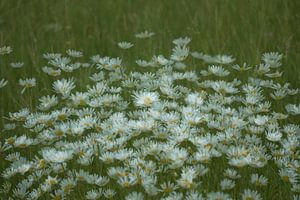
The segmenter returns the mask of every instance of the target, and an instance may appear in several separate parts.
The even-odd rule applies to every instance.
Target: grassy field
[[[153,54],[170,54],[171,40],[181,36],[188,36],[192,38],[191,50],[214,54],[223,53],[232,55],[242,62],[246,62],[250,64],[257,64],[262,53],[266,52],[277,51],[284,54],[284,78],[290,81],[293,87],[299,87],[300,75],[298,68],[300,61],[300,28],[299,24],[300,18],[300,2],[291,0],[285,1],[270,0],[266,1],[252,1],[228,0],[220,1],[216,0],[208,1],[124,1],[120,0],[114,1],[75,1],[40,1],[36,0],[26,1],[8,1],[2,0],[0,4],[0,37],[1,45],[10,45],[14,48],[14,52],[7,62],[1,60],[1,75],[11,82],[5,90],[1,90],[1,106],[1,115],[21,107],[28,102],[19,95],[20,88],[15,83],[21,77],[34,77],[45,80],[38,83],[38,87],[33,90],[33,99],[50,86],[47,76],[40,70],[46,63],[41,54],[48,52],[63,52],[67,49],[71,48],[83,51],[85,55],[90,56],[96,54],[111,56],[118,56],[123,52],[116,46],[117,42],[125,40],[138,42],[135,48],[126,53],[127,62],[131,63],[137,58],[150,59]],[[155,31],[156,36],[147,41],[136,41],[133,34],[145,30]],[[25,63],[25,68],[17,70],[12,69],[7,63],[21,61]],[[195,64],[192,68],[199,69],[200,67]]]
[[[172,40],[179,37],[187,36],[192,39],[191,46],[191,51],[199,51],[209,54],[225,54],[232,55],[237,59],[236,64],[246,62],[251,65],[259,64],[262,52],[279,52],[284,55],[282,71],[284,72],[281,82],[290,82],[292,88],[300,88],[300,1],[294,0],[201,0],[153,0],[149,1],[141,0],[114,0],[108,1],[84,0],[28,0],[0,0],[0,47],[6,45],[13,47],[13,53],[0,60],[0,79],[4,78],[9,81],[8,85],[0,91],[0,116],[7,116],[8,112],[15,111],[26,106],[34,110],[37,103],[38,98],[49,93],[54,78],[47,76],[41,69],[48,63],[42,58],[43,53],[50,52],[57,53],[64,52],[68,49],[75,49],[83,52],[85,56],[81,61],[89,61],[89,57],[96,54],[104,56],[123,57],[126,66],[129,70],[135,66],[135,60],[142,58],[149,60],[154,54],[171,55]],[[273,173],[274,180],[270,180],[270,188],[260,191],[265,199],[291,199],[291,192],[278,181]],[[92,71],[88,69],[81,69],[72,75],[78,78],[77,85],[83,89],[91,81],[87,78]],[[37,86],[21,95],[22,88],[18,85],[19,78],[30,78],[34,76],[37,80]],[[156,35],[146,40],[137,40],[133,34],[145,30],[154,31]],[[133,48],[125,52],[116,46],[118,41],[130,41],[136,44]],[[196,61],[189,61],[189,68],[199,72],[203,66]],[[24,67],[20,69],[11,69],[9,62],[24,62]],[[299,103],[299,94],[288,99],[292,103]],[[0,153],[0,171],[6,166]],[[2,126],[5,120],[1,117],[0,121]],[[213,185],[209,189],[215,189]]]

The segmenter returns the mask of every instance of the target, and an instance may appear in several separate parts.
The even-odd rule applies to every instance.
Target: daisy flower
[[[121,49],[128,49],[134,46],[133,44],[129,42],[123,41],[124,42],[119,42],[118,45]]]
[[[135,92],[134,96],[135,102],[135,104],[139,107],[151,107],[153,104],[158,102],[159,101],[159,97],[157,93],[155,92]]]
[[[220,184],[222,190],[229,190],[235,187],[235,182],[229,179],[225,179],[221,181]]]
[[[186,59],[189,54],[189,49],[186,47],[177,46],[172,50],[173,52],[171,56],[171,58],[172,60],[180,62]]]
[[[289,104],[285,106],[285,108],[287,111],[289,113],[293,115],[299,115],[300,113],[300,104],[296,105],[297,104]]]
[[[51,96],[49,95],[45,96],[44,96],[39,99],[40,104],[39,105],[38,107],[39,109],[44,111],[49,109],[54,106],[58,104],[58,98],[54,95]]]
[[[74,81],[71,77],[71,79],[64,79],[58,80],[53,83],[53,88],[55,92],[61,94],[64,100],[66,98],[70,95],[72,89],[76,88],[75,87]]]
[[[187,37],[184,38],[180,37],[182,38],[178,38],[174,40],[173,39],[173,44],[180,46],[185,46],[189,44],[191,40],[191,39]]]
[[[169,181],[167,182],[165,182],[160,185],[161,189],[159,190],[164,193],[165,193],[165,194],[174,192],[175,190],[179,188],[176,184]]]
[[[68,55],[75,58],[82,57],[82,52],[70,49],[69,48],[66,52]]]
[[[44,66],[42,69],[43,71],[44,72],[49,75],[52,76],[57,76],[61,75],[61,69],[54,69],[51,67]]]
[[[142,67],[145,67],[150,66],[150,63],[144,60],[136,60],[136,64]]]
[[[23,135],[19,137],[14,141],[14,145],[15,147],[24,148],[30,146],[34,141],[33,139],[27,138],[27,136],[25,135]]]
[[[230,73],[230,72],[226,70],[222,67],[220,66],[215,66],[213,65],[209,67],[208,70],[209,72],[217,76],[222,77],[228,76]]]
[[[269,53],[264,53],[262,57],[262,60],[268,65],[273,68],[276,68],[281,66],[281,60],[283,57],[283,55],[278,53],[279,52],[271,52]]]
[[[43,58],[44,58],[48,60],[52,60],[60,58],[62,55],[59,53],[45,53],[43,54]]]
[[[47,150],[42,150],[42,155],[45,160],[46,161],[56,163],[61,163],[65,162],[73,157],[72,152],[73,151],[59,151],[55,149],[45,149]]]
[[[140,192],[132,192],[126,196],[125,199],[126,200],[143,200],[144,199],[144,195]]]
[[[265,177],[261,175],[261,176],[257,174],[253,174],[252,173],[250,182],[256,186],[266,186],[268,182],[268,179]]]
[[[229,178],[233,179],[237,179],[241,178],[241,175],[238,174],[237,171],[236,171],[233,169],[232,169],[229,168],[225,170],[224,175]]]
[[[275,128],[273,128],[269,129],[266,133],[266,137],[269,141],[276,142],[280,141],[282,136],[282,134],[279,130]]]
[[[236,70],[241,72],[246,71],[251,69],[253,67],[250,67],[247,63],[243,63],[243,65],[239,66],[241,65],[236,64],[231,67]]]
[[[0,55],[9,54],[13,51],[11,47],[9,46],[2,46],[4,47],[0,47]]]
[[[216,55],[214,58],[214,62],[221,64],[229,64],[235,61],[235,58],[231,57],[233,56],[227,55]]]
[[[256,191],[248,189],[244,190],[244,191],[242,195],[242,200],[262,200],[262,198],[260,194]]]
[[[22,95],[28,87],[29,88],[36,86],[36,79],[34,78],[29,78],[25,79],[19,79],[19,85],[23,87],[22,92],[21,90]]]
[[[135,34],[135,37],[138,38],[149,38],[155,35],[155,33],[153,32],[148,32],[146,29],[146,31],[138,33]]]
[[[18,62],[14,63],[10,63],[10,66],[13,68],[19,68],[23,67],[24,63],[22,62]]]

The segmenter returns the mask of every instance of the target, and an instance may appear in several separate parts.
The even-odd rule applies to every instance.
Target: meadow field
[[[100,0],[0,0],[0,82],[0,122],[0,199],[183,199],[247,199],[300,200],[300,159],[299,155],[300,133],[300,96],[297,90],[300,86],[300,1],[293,0]],[[52,103],[47,104],[40,98],[54,95]],[[76,131],[70,127],[77,123],[84,128],[76,127]],[[29,78],[35,78],[31,86],[27,84]],[[64,120],[58,117],[60,112],[65,112]],[[265,161],[253,161],[256,155]],[[40,122],[50,116],[51,120]],[[186,137],[180,134],[186,130]],[[82,147],[74,151],[76,145]],[[58,159],[55,155],[64,155]],[[241,161],[243,156],[249,159]],[[52,119],[56,112],[57,119]]]

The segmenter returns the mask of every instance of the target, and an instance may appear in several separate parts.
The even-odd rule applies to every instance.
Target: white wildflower
[[[122,42],[119,42],[118,45],[121,49],[128,49],[134,46],[132,43],[128,42],[124,42],[126,41]]]

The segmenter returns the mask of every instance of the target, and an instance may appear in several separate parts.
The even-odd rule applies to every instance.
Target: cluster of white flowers
[[[62,72],[71,72],[81,67],[91,67],[95,72],[90,78],[91,82],[84,91],[77,91],[74,78],[61,78],[53,82],[52,94],[40,97],[36,112],[25,108],[8,115],[3,131],[4,139],[0,144],[0,151],[7,162],[1,175],[4,180],[0,192],[4,199],[77,199],[73,196],[81,192],[81,199],[119,199],[134,200],[151,199],[174,200],[229,200],[233,199],[254,200],[261,200],[264,196],[260,193],[271,184],[270,173],[265,173],[268,166],[278,178],[276,185],[288,183],[295,200],[299,199],[300,185],[299,175],[300,169],[299,151],[300,139],[300,126],[296,123],[300,113],[300,104],[277,102],[283,99],[287,102],[290,95],[298,95],[298,89],[292,89],[288,83],[283,84],[276,81],[282,74],[278,70],[281,65],[282,54],[270,53],[263,54],[262,63],[255,66],[232,64],[235,60],[232,56],[222,55],[213,56],[189,51],[191,39],[186,37],[173,40],[174,47],[169,57],[161,55],[152,57],[151,61],[137,60],[137,70],[133,71],[124,66],[120,58],[103,57],[99,55],[91,56],[91,63],[82,63],[75,60],[84,55],[80,51],[67,50],[67,55],[48,53],[43,55],[51,67],[45,66],[42,71],[52,76],[60,76]],[[190,55],[212,64],[197,71],[189,71],[185,62]],[[26,89],[36,85],[36,78],[20,80],[19,84]],[[152,37],[154,33],[148,31],[134,35],[138,38]],[[125,49],[132,47],[132,43],[120,42],[119,47]],[[10,48],[2,47],[0,54],[10,53]],[[0,89],[8,83],[3,78],[0,82]],[[249,76],[247,80],[238,80],[239,75]],[[16,68],[23,64],[12,64]]]

